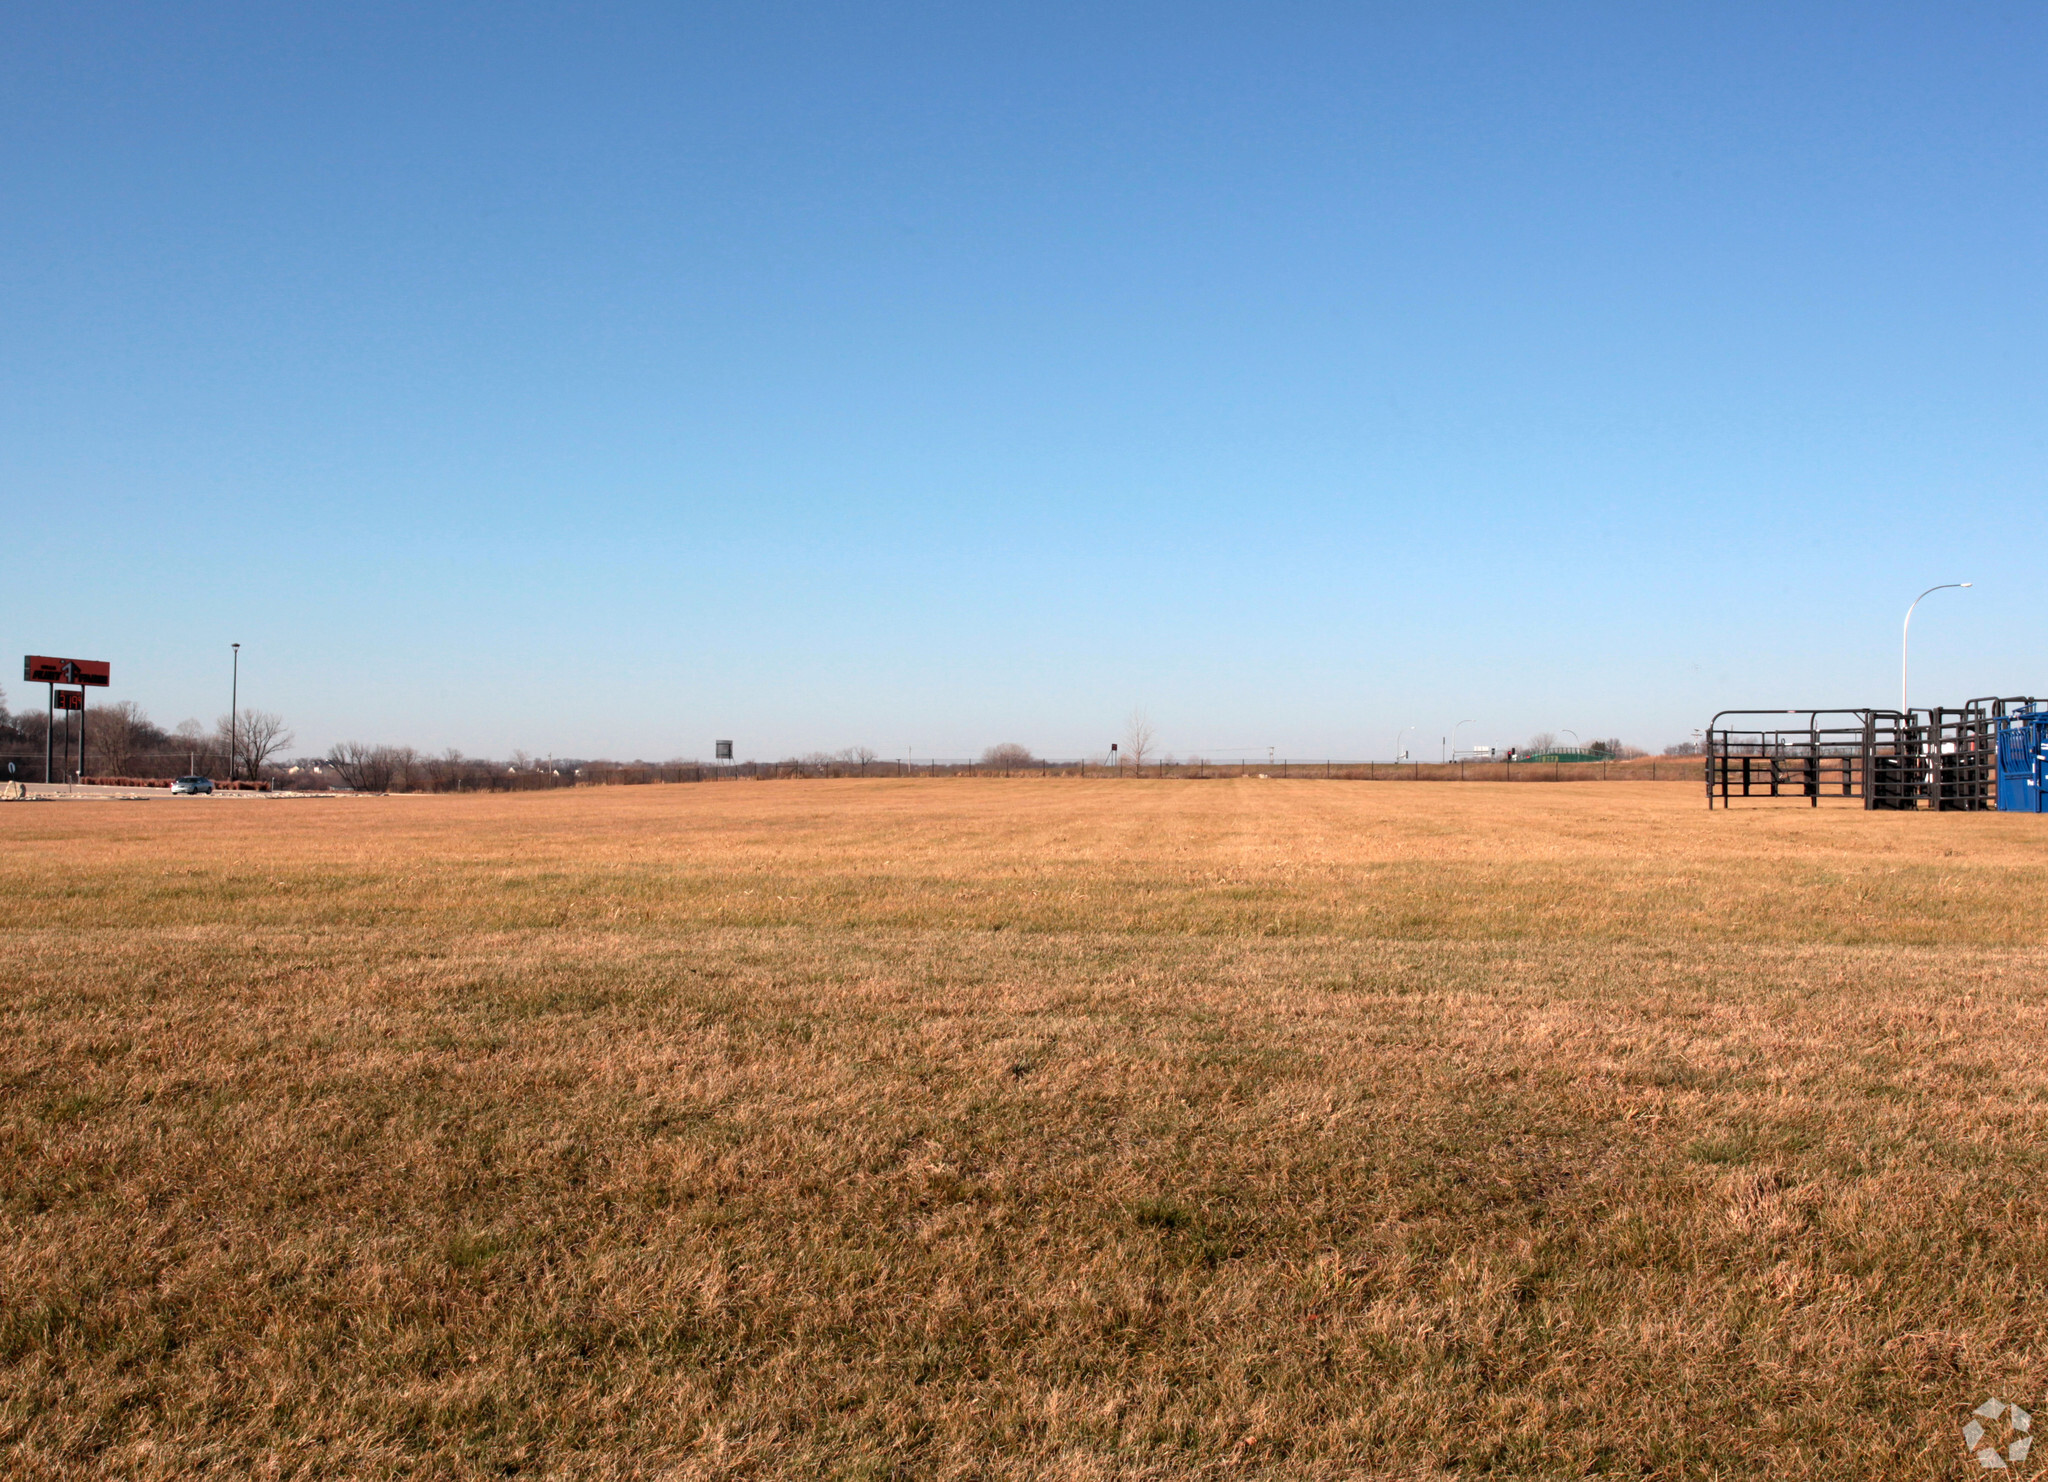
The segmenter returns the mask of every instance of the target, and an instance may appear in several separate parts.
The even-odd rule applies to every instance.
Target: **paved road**
[[[209,795],[192,796],[182,795],[175,796],[166,788],[135,788],[129,787],[31,783],[25,786],[30,800],[162,800],[196,805],[214,801],[268,800],[346,796],[327,792],[285,792],[269,793],[221,790]]]

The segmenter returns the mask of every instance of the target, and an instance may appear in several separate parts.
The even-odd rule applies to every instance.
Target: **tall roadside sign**
[[[53,781],[55,713],[59,707],[56,685],[76,686],[75,691],[67,691],[62,708],[79,712],[78,762],[77,775],[83,777],[85,770],[85,720],[84,688],[89,687],[106,687],[110,685],[110,664],[105,661],[84,660],[43,655],[27,655],[24,660],[24,679],[28,682],[45,682],[49,687],[49,723],[46,727],[45,785]]]

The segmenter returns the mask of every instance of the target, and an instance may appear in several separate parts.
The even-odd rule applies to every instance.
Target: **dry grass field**
[[[0,806],[0,1474],[22,1477],[1953,1477],[1976,1474],[1958,1430],[1987,1394],[2048,1410],[2048,818],[1704,809],[1696,785],[1421,786],[1247,781],[800,782],[429,798]]]

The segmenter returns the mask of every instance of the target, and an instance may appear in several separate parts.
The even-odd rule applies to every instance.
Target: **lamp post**
[[[231,682],[231,696],[228,780],[234,782],[236,774],[236,767],[238,712],[238,689],[239,641],[231,645],[233,652],[233,666]]]
[[[1456,744],[1458,732],[1463,725],[1475,723],[1472,719],[1458,721],[1450,737],[1450,753],[1455,756],[1457,748]]]
[[[1567,728],[1563,728],[1563,733],[1572,737],[1574,751],[1582,751],[1583,747],[1576,732]]]
[[[1935,591],[1954,588],[1968,588],[1974,585],[1969,582],[1941,584],[1931,587],[1919,595],[1908,608],[1902,630],[1902,658],[1901,711],[1902,715],[1910,716],[1909,696],[1909,654],[1911,617],[1920,600]]]
[[[1410,731],[1416,730],[1420,727],[1412,725],[1403,728],[1397,733],[1396,758],[1397,762],[1403,758],[1404,754],[1401,747],[1401,739]]]

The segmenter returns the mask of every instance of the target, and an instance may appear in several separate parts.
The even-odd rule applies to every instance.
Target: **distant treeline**
[[[568,760],[538,761],[520,752],[510,762],[468,757],[453,748],[435,757],[405,746],[344,742],[332,747],[326,757],[289,769],[281,779],[294,786],[336,786],[366,792],[522,791],[575,785],[585,763]]]
[[[1463,779],[1536,777],[1535,769],[1469,758],[1440,765],[1403,759],[1400,763],[1160,756],[1150,745],[1149,728],[1136,727],[1122,752],[1075,759],[1045,759],[1021,743],[1002,743],[973,758],[882,759],[868,746],[814,752],[770,762],[632,761],[538,758],[520,750],[507,761],[470,757],[452,749],[435,756],[408,746],[347,741],[318,756],[285,757],[294,736],[277,714],[245,708],[233,721],[221,715],[209,731],[194,719],[166,731],[130,701],[95,704],[88,698],[86,776],[164,778],[196,773],[216,779],[261,779],[292,789],[379,792],[521,791],[586,785],[754,779],[940,776],[1138,776],[1195,778],[1263,773],[1287,777]],[[0,690],[0,765],[12,760],[23,775],[40,780],[48,718],[44,710],[12,711]],[[76,765],[76,713],[58,712],[54,773],[68,779]],[[1578,755],[1604,763],[1630,763],[1646,757],[1642,750],[1612,738],[1592,741]],[[1663,776],[1665,769],[1637,767],[1598,768],[1597,776]],[[1522,757],[1557,750],[1557,737],[1545,732],[1532,737]],[[1696,742],[1666,749],[1666,757],[1697,755]]]
[[[88,689],[84,713],[87,774],[158,777],[188,774],[253,778],[273,772],[276,757],[295,739],[280,717],[272,712],[244,708],[233,723],[223,714],[209,732],[196,720],[187,720],[171,731],[155,724],[134,701],[96,702],[98,696]],[[0,692],[0,756],[42,764],[51,718],[46,709],[10,710],[4,690]],[[59,773],[67,776],[75,766],[79,713],[58,711],[53,745]]]

